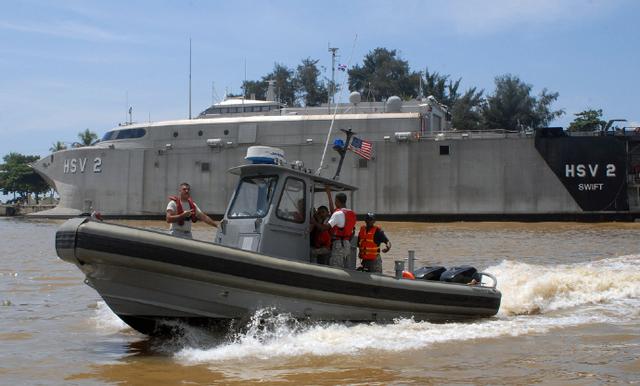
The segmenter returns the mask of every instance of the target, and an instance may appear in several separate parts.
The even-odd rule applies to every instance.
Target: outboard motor
[[[440,275],[440,281],[467,284],[471,282],[474,279],[479,282],[481,278],[476,268],[468,265],[462,265],[464,266],[453,267],[448,269]]]
[[[432,280],[439,281],[441,277],[442,273],[446,272],[446,268],[442,266],[428,266],[426,267],[422,267],[414,271],[414,275],[416,279],[428,280]]]

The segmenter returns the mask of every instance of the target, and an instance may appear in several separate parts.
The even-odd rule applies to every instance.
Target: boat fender
[[[405,279],[415,280],[415,277],[413,273],[407,271],[403,271],[402,273],[402,277]]]

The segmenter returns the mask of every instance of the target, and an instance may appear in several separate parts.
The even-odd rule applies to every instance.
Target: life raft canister
[[[178,196],[169,196],[169,199],[175,202],[176,203],[177,211],[178,216],[184,212],[181,201]],[[190,208],[192,212],[191,219],[192,222],[197,222],[196,209],[195,203],[193,201],[191,197],[190,196],[187,200],[189,204]],[[184,220],[181,219],[178,223],[180,226],[184,225]]]
[[[335,209],[341,211],[345,214],[345,225],[343,228],[333,227],[332,229],[333,235],[335,239],[344,240],[350,240],[353,234],[356,223],[356,214],[351,210],[343,208]]]
[[[376,232],[379,228],[376,226],[372,226],[367,232],[366,226],[361,226],[358,237],[359,258],[363,260],[375,260],[380,251],[379,247],[374,241],[374,236]]]

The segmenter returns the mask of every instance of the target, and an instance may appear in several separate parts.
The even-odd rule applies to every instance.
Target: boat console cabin
[[[283,164],[283,157],[273,158],[258,156],[247,156],[255,163],[234,168],[229,172],[239,175],[240,179],[220,226],[216,239],[216,243],[227,246],[292,260],[309,261],[310,251],[310,235],[311,217],[315,208],[321,205],[327,205],[326,186],[333,192],[345,192],[350,203],[352,198],[352,194],[357,188],[334,180],[315,175],[298,162],[288,165]],[[262,147],[267,151],[274,148]],[[274,150],[281,155],[279,148]]]

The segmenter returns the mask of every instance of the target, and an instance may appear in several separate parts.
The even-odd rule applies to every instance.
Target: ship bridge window
[[[239,184],[228,213],[228,218],[253,218],[264,217],[267,213],[273,197],[277,180],[277,176],[254,176],[252,177],[244,177]]]
[[[113,130],[105,133],[101,140],[102,141],[129,139],[141,138],[146,134],[146,130],[142,128],[130,128],[132,129],[127,129]]]
[[[449,145],[441,145],[439,148],[440,155],[449,155],[450,153],[450,149]]]

